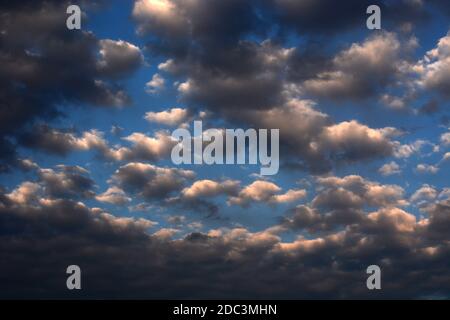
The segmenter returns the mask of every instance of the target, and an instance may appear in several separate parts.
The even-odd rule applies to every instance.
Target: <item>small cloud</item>
[[[147,82],[145,86],[146,90],[147,93],[152,94],[156,93],[160,91],[164,88],[165,82],[164,78],[162,77],[157,73],[153,75],[152,79],[148,82]]]
[[[419,173],[425,173],[436,174],[439,170],[439,168],[437,166],[425,164],[418,164],[416,168],[416,171]]]
[[[450,146],[450,132],[446,132],[448,133],[445,133],[441,135],[441,139],[440,139],[442,144],[446,146]]]
[[[159,112],[147,112],[144,117],[147,121],[172,126],[178,125],[186,120],[188,116],[188,112],[186,109],[178,108],[173,108],[168,110]]]
[[[388,176],[401,173],[401,170],[399,166],[396,162],[392,161],[392,162],[386,164],[381,167],[378,171],[384,176]]]

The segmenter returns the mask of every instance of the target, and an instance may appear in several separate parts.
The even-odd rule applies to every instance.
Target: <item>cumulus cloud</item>
[[[450,152],[446,152],[443,157],[442,160],[443,161],[445,161],[450,160]]]
[[[408,204],[404,197],[404,190],[400,187],[396,185],[383,185],[379,183],[367,180],[360,176],[354,175],[342,177],[331,176],[327,177],[319,177],[316,181],[318,185],[316,194],[310,203],[297,206],[289,210],[281,225],[284,228],[295,230],[301,230],[305,229],[312,233],[323,232],[333,232],[344,226],[365,225],[369,222],[367,219],[367,214],[363,211],[368,207],[375,207],[381,210],[403,206]]]
[[[108,148],[107,143],[104,139],[102,133],[97,130],[84,131],[81,136],[77,136],[72,130],[51,128],[47,125],[39,125],[34,128],[32,132],[27,132],[21,135],[20,139],[23,144],[28,147],[41,150],[50,153],[61,155],[66,155],[71,152],[76,150],[83,151],[94,149],[107,152]]]
[[[38,183],[28,182],[23,182],[15,189],[10,193],[5,196],[15,203],[20,204],[25,204],[37,201],[39,198],[39,194],[42,190],[42,187]]]
[[[311,79],[304,82],[303,86],[306,91],[316,96],[337,99],[359,99],[369,97],[376,93],[379,89],[386,85],[389,80],[399,72],[399,68],[401,64],[400,55],[401,44],[393,33],[382,33],[368,39],[361,44],[356,43],[351,45],[351,47],[338,54],[333,60],[333,67],[331,70],[319,73],[315,79]]]
[[[447,145],[445,146],[450,146],[450,133],[446,133],[442,134],[440,139],[442,144]]]
[[[370,213],[367,216],[370,221],[373,222],[374,226],[367,226],[370,227],[374,227],[378,229],[382,232],[402,233],[407,232],[413,232],[416,226],[416,217],[413,215],[401,209],[397,208],[383,208],[378,211]]]
[[[143,55],[138,47],[128,42],[121,40],[102,39],[98,42],[100,47],[99,54],[100,58],[97,62],[97,67],[102,74],[112,77],[123,77],[139,67],[144,61]]]
[[[189,180],[194,178],[195,175],[193,171],[171,168],[158,167],[150,164],[136,162],[132,162],[118,168],[110,180],[115,183],[123,189],[132,194],[135,194],[145,199],[150,199],[163,200],[173,193],[182,189],[184,184]]]
[[[82,267],[84,288],[77,294],[85,298],[254,298],[269,299],[330,298],[374,298],[374,292],[366,289],[365,267],[375,263],[383,269],[383,289],[375,295],[385,298],[421,298],[450,296],[448,273],[450,213],[449,189],[441,186],[445,176],[417,187],[417,175],[404,182],[411,194],[395,183],[385,184],[363,177],[369,160],[394,156],[403,162],[387,160],[378,172],[386,176],[415,167],[408,161],[433,155],[449,144],[445,132],[438,145],[423,139],[407,141],[408,134],[419,136],[423,124],[435,122],[434,116],[422,122],[420,117],[445,111],[435,106],[447,97],[447,35],[417,63],[410,62],[408,53],[419,42],[408,36],[426,11],[437,6],[444,15],[450,12],[446,1],[380,1],[385,29],[400,30],[398,35],[382,31],[358,43],[337,43],[334,37],[354,25],[365,25],[365,14],[354,15],[354,10],[366,11],[369,1],[351,0],[337,6],[333,0],[271,0],[267,1],[215,0],[135,0],[131,14],[146,50],[124,40],[98,39],[93,32],[65,30],[67,1],[34,1],[2,2],[0,28],[0,159],[23,170],[0,187],[0,296],[8,298],[74,298],[55,275],[74,262]],[[162,61],[146,88],[154,93],[165,87],[184,107],[146,112],[145,119],[153,125],[183,126],[202,108],[213,125],[279,129],[283,168],[302,169],[308,172],[286,171],[272,180],[258,178],[246,185],[198,167],[199,172],[162,166],[174,143],[167,131],[123,133],[128,116],[115,123],[103,118],[101,128],[114,126],[112,140],[100,130],[64,128],[56,121],[62,114],[71,123],[71,105],[119,107],[132,102],[123,86],[127,76],[143,64],[143,52]],[[331,104],[346,101],[366,104],[372,96],[393,109],[415,108],[415,113],[381,117],[360,107],[355,118]],[[30,158],[34,149],[70,158],[62,165],[42,168]],[[83,157],[69,155],[73,151],[91,151],[96,157],[86,164]],[[300,179],[310,181],[308,191],[287,185]],[[251,204],[259,214],[246,215],[233,222],[230,217],[246,211]],[[419,164],[416,171],[437,172],[439,165]],[[108,205],[116,214],[86,204]],[[153,220],[128,216],[133,213],[151,215]],[[441,94],[440,98],[418,96],[432,91]],[[334,176],[350,170],[361,175]],[[93,172],[72,164],[79,160]],[[311,98],[328,98],[322,106]],[[93,181],[111,174],[105,188],[104,181]],[[92,1],[80,5],[89,12]],[[238,177],[233,169],[226,176]],[[369,166],[371,178],[377,170]],[[33,150],[16,149],[17,144]],[[25,176],[18,186],[12,183]],[[170,79],[174,87],[163,84]]]
[[[370,297],[365,285],[365,278],[355,271],[355,265],[376,264],[389,267],[383,276],[385,285],[381,296],[412,298],[436,293],[445,294],[450,290],[446,283],[433,276],[449,258],[449,250],[443,239],[447,239],[449,208],[448,199],[426,208],[430,218],[419,221],[411,214],[399,208],[387,207],[371,212],[344,230],[307,238],[300,236],[291,241],[282,240],[278,234],[283,228],[272,228],[254,232],[242,227],[213,229],[206,233],[193,232],[183,236],[175,228],[163,228],[149,231],[157,225],[152,221],[141,218],[137,219],[114,216],[98,208],[90,208],[79,202],[64,200],[43,201],[39,204],[33,203],[31,198],[0,194],[0,233],[2,237],[2,251],[9,265],[0,264],[2,283],[9,297],[64,297],[69,293],[53,281],[55,269],[63,269],[74,261],[83,266],[83,272],[90,276],[84,280],[91,284],[83,290],[83,296],[102,298],[113,296],[150,298],[181,297],[211,298],[244,297],[257,291],[257,297],[298,298],[315,297],[319,298]],[[336,182],[340,187],[356,188],[360,179],[353,177],[324,179],[324,186]],[[22,194],[33,194],[33,186],[22,187]],[[23,263],[27,257],[33,257],[33,263]],[[36,254],[47,249],[52,255]],[[36,286],[36,273],[40,280]],[[156,292],[148,288],[161,288]],[[435,263],[423,263],[432,259]],[[248,273],[256,275],[249,279]],[[89,243],[89,251],[84,250]],[[302,275],[295,278],[292,274]],[[282,263],[283,269],[277,268]],[[132,267],[133,273],[127,272]]]
[[[151,94],[156,93],[160,91],[164,88],[165,82],[164,78],[159,75],[157,73],[153,75],[152,79],[148,82],[147,82],[145,86],[146,88],[146,92]]]
[[[241,190],[237,196],[233,196],[229,198],[228,203],[231,205],[235,205],[246,206],[253,202],[278,203],[284,203],[296,201],[306,196],[306,191],[302,189],[303,190],[289,190],[283,194],[278,194],[282,189],[274,183],[262,180],[258,180],[245,187]]]
[[[404,189],[397,185],[383,185],[379,183],[367,180],[360,176],[356,175],[351,175],[340,178],[341,177],[320,177],[317,179],[317,183],[325,188],[325,191],[329,191],[330,193],[321,192],[313,201],[316,205],[326,205],[333,209],[334,205],[329,203],[328,200],[334,201],[334,192],[337,192],[337,199],[339,199],[339,193],[342,191],[349,192],[349,202],[344,202],[344,207],[359,206],[366,204],[373,206],[384,206],[405,205],[406,203],[404,199]],[[322,198],[323,193],[327,195],[327,197],[323,199]]]
[[[342,122],[334,124],[328,115],[315,109],[317,104],[310,100],[291,99],[282,106],[266,110],[244,112],[240,114],[240,118],[258,127],[280,129],[280,136],[281,152],[292,157],[284,160],[291,164],[313,172],[323,173],[328,171],[336,164],[349,163],[385,157],[393,154],[396,143],[391,139],[399,133],[395,128],[389,127],[374,129],[362,124],[355,120]]]
[[[204,105],[211,110],[231,116],[229,111],[241,108],[248,109],[266,109],[282,101],[283,84],[280,80],[280,73],[287,62],[294,53],[294,49],[280,47],[269,41],[258,43],[244,41],[237,43],[237,49],[233,49],[226,54],[221,54],[213,69],[209,64],[192,64],[194,70],[188,70],[189,78],[177,86],[183,100],[191,105],[199,104]],[[231,63],[235,64],[239,60],[239,67],[231,67]]]
[[[116,149],[110,150],[106,155],[118,160],[157,160],[165,157],[169,155],[173,147],[177,142],[166,132],[161,131],[156,133],[154,138],[141,133],[134,133],[124,138],[123,139],[132,143],[132,147],[123,147]]]
[[[435,174],[439,171],[439,167],[429,164],[419,164],[416,166],[416,170],[418,173],[425,174]]]
[[[397,158],[408,158],[415,154],[420,154],[424,147],[428,146],[432,147],[433,151],[437,150],[438,146],[437,146],[430,142],[422,139],[420,139],[410,143],[406,144],[402,144],[398,142],[394,142],[395,147],[394,150],[394,156]]]
[[[138,63],[130,63],[141,59],[136,48],[130,44],[123,42],[111,52],[109,45],[116,43],[112,40],[97,39],[93,32],[74,32],[60,26],[65,26],[67,1],[28,1],[19,6],[2,5],[3,16],[0,26],[3,46],[0,55],[0,83],[3,93],[0,98],[1,117],[0,146],[2,150],[0,165],[8,166],[13,161],[16,144],[9,137],[16,137],[39,120],[49,121],[56,119],[75,103],[87,106],[97,106],[114,107],[129,104],[131,100],[118,81],[138,67]],[[85,3],[83,10],[90,10],[92,4]],[[105,66],[103,70],[98,65],[103,61]]]
[[[111,203],[112,204],[122,206],[130,202],[132,199],[126,195],[126,193],[121,189],[115,186],[108,188],[105,192],[96,196],[95,199],[101,202]]]
[[[145,119],[150,122],[158,123],[170,126],[175,126],[180,124],[187,120],[189,114],[188,110],[180,108],[172,108],[166,111],[154,112],[147,112],[145,115]]]
[[[182,192],[183,197],[192,199],[193,198],[210,197],[214,197],[222,194],[229,195],[234,195],[238,193],[239,186],[240,182],[233,180],[226,180],[222,182],[218,182],[211,180],[208,179],[204,180],[200,180],[196,181],[189,187],[183,189]]]
[[[437,198],[438,194],[438,192],[434,187],[427,184],[423,184],[419,189],[415,191],[413,195],[411,196],[410,201],[419,205],[428,203],[428,202],[433,200]]]
[[[30,159],[20,159],[19,161],[20,165],[19,163],[20,168],[21,168],[26,171],[36,170],[39,169],[39,166],[34,162]]]
[[[79,197],[84,198],[91,198],[95,194],[93,190],[95,183],[90,177],[88,171],[81,167],[77,166],[57,165],[56,170],[50,169],[39,169],[38,176],[39,174],[39,181],[42,183],[47,195],[53,198],[64,198],[75,199]]]
[[[421,87],[435,91],[444,96],[444,97],[448,97],[449,88],[448,86],[450,79],[448,75],[450,70],[450,36],[448,34],[440,39],[439,40],[437,46],[433,49],[427,52],[425,56],[413,67],[413,70],[418,73],[419,77],[418,83]]]
[[[80,136],[71,130],[57,129],[51,128],[46,125],[41,125],[34,128],[33,132],[26,133],[21,136],[21,140],[24,145],[32,148],[64,156],[73,151],[94,151],[100,156],[106,159],[118,161],[145,160],[159,160],[169,155],[173,146],[177,143],[166,131],[160,131],[156,132],[154,137],[148,136],[142,133],[135,132],[128,136],[122,138],[122,140],[130,142],[132,147],[120,146],[110,146],[108,142],[104,137],[104,133],[95,129],[83,132]]]
[[[378,171],[383,175],[386,176],[388,176],[401,173],[401,171],[400,167],[396,162],[392,161],[390,162],[385,164],[381,167],[380,167]]]
[[[390,139],[397,131],[393,128],[373,129],[354,120],[352,121],[345,121],[325,128],[320,137],[319,143],[318,147],[332,153],[332,157],[339,157],[339,153],[343,155],[344,160],[354,161],[376,157],[386,156],[392,154],[393,149],[393,145]]]
[[[155,28],[162,29],[167,29],[167,33],[172,32],[177,34],[181,34],[187,32],[188,20],[184,18],[181,10],[177,7],[177,2],[170,0],[141,0],[135,1],[132,15],[141,24],[139,30],[142,32]]]

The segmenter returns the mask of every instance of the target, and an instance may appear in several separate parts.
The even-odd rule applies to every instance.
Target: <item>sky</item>
[[[339,3],[329,0],[226,0],[32,1],[0,1],[0,298],[157,298],[176,299],[247,298],[251,299],[448,298],[450,294],[450,191],[449,182],[450,152],[450,4],[446,1],[401,0],[383,1],[347,0]],[[178,128],[192,130],[194,121],[202,121],[204,129],[279,129],[280,165],[277,175],[261,176],[260,165],[174,164],[170,152],[177,143],[171,133]],[[66,290],[66,267],[75,264],[82,270],[82,290]],[[82,9],[81,30],[68,30],[66,8],[75,3]],[[378,264],[382,273],[382,290],[368,290],[366,268]],[[366,8],[373,3],[381,8],[381,30],[368,30]]]

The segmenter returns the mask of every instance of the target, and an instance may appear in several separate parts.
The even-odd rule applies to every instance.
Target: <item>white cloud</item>
[[[242,189],[236,197],[229,197],[228,204],[244,206],[248,205],[251,202],[280,203],[291,202],[306,197],[306,191],[301,189],[302,190],[289,190],[283,194],[278,194],[282,189],[274,183],[266,181],[261,180],[257,180],[249,185]]]
[[[160,123],[165,125],[172,126],[178,125],[187,120],[188,115],[188,111],[186,109],[178,108],[174,108],[159,112],[147,112],[145,115],[145,119],[150,122]]]
[[[186,188],[182,190],[183,197],[192,199],[202,197],[213,197],[222,194],[226,194],[230,195],[238,193],[239,181],[230,180],[226,180],[222,182],[218,182],[211,180],[207,179],[203,180],[195,181],[191,186]]]
[[[436,166],[427,164],[418,164],[416,168],[416,171],[420,173],[425,173],[436,174],[439,170],[440,169]]]
[[[132,198],[127,197],[125,192],[120,188],[115,186],[108,188],[105,192],[96,196],[96,200],[117,205],[124,205],[132,200],[130,199]]]
[[[442,144],[447,145],[445,146],[450,146],[450,132],[449,132],[442,134],[440,139]]]
[[[386,176],[402,173],[400,167],[396,162],[392,161],[389,163],[385,164],[381,167],[380,167],[378,171],[383,175]]]

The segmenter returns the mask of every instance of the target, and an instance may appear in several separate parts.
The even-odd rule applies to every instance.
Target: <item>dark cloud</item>
[[[168,156],[177,141],[172,138],[167,131],[162,131],[156,132],[154,137],[148,136],[142,133],[135,132],[128,136],[122,138],[122,140],[132,143],[131,147],[119,146],[110,146],[108,141],[104,137],[104,133],[95,129],[89,131],[85,131],[80,134],[73,128],[65,129],[56,129],[44,124],[37,124],[30,131],[26,131],[18,135],[18,141],[24,146],[52,154],[63,156],[76,151],[94,151],[98,158],[116,161],[135,161],[139,160],[156,161]]]
[[[97,64],[97,66],[101,74],[108,77],[122,77],[127,75],[131,72],[139,67],[143,62],[143,55],[138,47],[123,40],[116,41],[108,39],[99,40],[100,51],[99,49],[100,58]]]
[[[86,169],[76,166],[60,165],[56,167],[56,171],[51,169],[40,169],[38,172],[39,180],[44,186],[46,194],[53,198],[64,198],[75,199],[80,197],[83,198],[89,198],[94,196],[94,181],[89,177],[89,173]]]
[[[181,190],[188,180],[194,177],[194,172],[187,170],[172,168],[165,168],[159,167],[149,164],[133,162],[120,167],[114,174],[112,178],[113,182],[118,184],[121,188],[125,190],[149,200],[163,200],[170,196],[173,192]]]
[[[52,120],[64,113],[65,106],[71,103],[84,103],[105,106],[121,106],[130,102],[126,92],[111,78],[130,72],[138,67],[137,54],[134,47],[132,59],[119,60],[114,58],[117,54],[108,54],[98,59],[99,51],[105,43],[98,40],[93,33],[82,31],[71,31],[66,28],[66,9],[69,3],[65,1],[25,1],[15,5],[2,1],[0,8],[1,19],[0,24],[1,33],[0,38],[0,85],[2,89],[0,95],[0,145],[10,149],[14,152],[14,138],[22,130],[30,126],[37,120]],[[2,162],[8,161],[7,154],[2,152]],[[125,54],[130,52],[128,47],[123,50]],[[97,66],[106,63],[99,71]],[[122,50],[116,47],[115,52]],[[83,9],[91,7],[86,5]]]
[[[91,209],[79,203],[67,200],[57,200],[33,206],[26,200],[2,193],[0,197],[0,232],[2,239],[0,246],[3,258],[0,262],[1,295],[5,297],[28,298],[36,297],[43,298],[81,297],[90,298],[271,298],[418,298],[450,295],[450,284],[435,274],[446,274],[445,265],[449,258],[448,237],[447,232],[436,232],[443,229],[448,203],[443,202],[430,209],[430,223],[417,223],[415,217],[401,209],[387,208],[370,213],[362,222],[354,224],[345,230],[328,235],[308,239],[301,237],[287,243],[270,231],[253,233],[243,228],[224,230],[212,230],[209,234],[193,233],[179,240],[166,239],[163,232],[148,232],[154,223],[145,219],[117,218],[99,209]],[[372,264],[379,264],[383,273],[383,290],[377,292],[367,291],[365,267]],[[66,267],[77,263],[82,269],[82,291],[72,292],[65,289]]]
[[[33,127],[32,131],[26,132],[21,133],[19,137],[20,143],[25,146],[30,148],[42,150],[46,152],[61,155],[65,155],[71,152],[76,148],[75,143],[75,138],[73,130],[69,129],[56,129],[52,128],[47,125],[40,125]]]
[[[121,40],[99,39],[92,33],[65,29],[67,1],[0,1],[0,165],[1,171],[14,162],[30,178],[14,188],[0,189],[0,296],[8,298],[267,298],[412,298],[449,297],[450,289],[448,276],[450,212],[448,190],[440,194],[432,185],[424,185],[409,198],[399,185],[378,183],[356,175],[315,177],[316,192],[278,187],[279,181],[258,180],[241,187],[239,181],[225,179],[192,181],[196,175],[191,171],[140,162],[164,159],[174,143],[166,131],[156,132],[153,138],[137,131],[124,138],[131,146],[111,145],[97,129],[80,133],[74,128],[59,129],[48,123],[68,113],[68,105],[118,107],[131,102],[120,81],[137,69],[144,61],[140,48]],[[408,60],[409,49],[418,44],[413,37],[408,38],[417,22],[425,20],[429,7],[413,0],[381,1],[384,28],[398,27],[399,35],[382,31],[354,44],[336,44],[336,38],[354,27],[365,28],[365,8],[374,2],[352,0],[340,3],[329,0],[265,0],[261,1],[219,0],[135,0],[132,16],[152,55],[166,59],[159,66],[160,79],[173,82],[185,107],[145,114],[148,121],[173,126],[192,120],[201,107],[211,119],[234,125],[279,129],[283,164],[322,174],[340,166],[396,155],[401,147],[407,154],[422,143],[413,146],[394,141],[399,132],[393,127],[373,128],[353,119],[335,121],[305,96],[352,102],[376,97],[386,89],[423,88],[448,97],[448,36],[442,38],[437,47],[415,65]],[[201,223],[186,224],[184,215],[166,219],[174,228],[158,227],[152,220],[113,215],[100,208],[91,208],[81,202],[110,203],[115,210],[139,210],[153,216],[171,210],[186,215],[202,213],[219,218],[225,202],[240,212],[255,202],[270,212],[276,204],[300,201],[277,224],[260,231],[231,222],[219,229],[186,233],[204,228]],[[75,150],[92,150],[107,160],[124,161],[99,193],[89,172],[78,166],[60,165],[50,169],[41,168],[30,159],[20,159],[15,153],[17,145],[64,156]],[[374,263],[382,267],[383,291],[366,290],[366,267]],[[82,267],[82,291],[76,292],[66,290],[66,268],[73,263]],[[419,109],[419,114],[437,112],[433,100]],[[417,72],[419,82],[404,81],[405,73]],[[430,1],[445,13],[447,6],[444,1]],[[114,127],[111,134],[121,135],[122,128]],[[411,205],[422,217],[408,212]],[[412,102],[413,94],[402,102]]]
[[[181,63],[188,65],[188,78],[177,87],[183,101],[192,106],[201,105],[220,113],[227,113],[240,108],[249,109],[265,109],[282,101],[283,80],[285,76],[283,72],[287,61],[293,53],[293,50],[285,49],[270,42],[255,43],[246,41],[241,41],[231,48],[226,48],[220,52],[211,54],[215,56],[213,61],[205,60],[204,56],[194,57]]]
[[[302,205],[290,210],[288,214],[283,220],[283,225],[290,229],[299,230],[306,229],[310,232],[315,233],[315,232],[334,231],[344,226],[351,226],[357,224],[366,224],[372,221],[368,218],[365,212],[366,208],[389,208],[405,205],[409,203],[404,199],[404,190],[400,186],[394,185],[383,185],[376,182],[366,180],[360,176],[354,175],[342,177],[327,177],[317,178],[318,189],[316,194],[310,204]]]
[[[292,28],[300,34],[305,34],[316,33],[323,34],[336,33],[356,25],[365,26],[366,17],[365,13],[368,6],[372,4],[377,4],[372,1],[362,0],[352,0],[343,2],[338,4],[334,1],[330,0],[321,0],[317,1],[303,0],[273,0],[274,9],[276,10],[280,22],[289,28]],[[355,14],[355,12],[360,12],[360,14]]]

